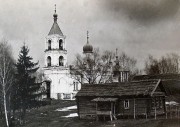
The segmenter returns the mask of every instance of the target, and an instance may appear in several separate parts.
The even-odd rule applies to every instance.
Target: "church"
[[[75,74],[71,73],[71,66],[68,65],[68,52],[66,46],[66,40],[65,42],[66,37],[61,30],[57,22],[58,16],[55,8],[55,12],[53,15],[54,21],[52,26],[45,40],[45,57],[44,62],[45,60],[45,65],[43,68],[43,81],[44,81],[43,85],[46,91],[46,95],[42,97],[45,98],[57,99],[70,100],[74,100],[76,95],[81,88],[81,85],[86,83],[82,77],[83,76],[77,75],[76,76],[80,77],[81,82],[78,81],[74,78],[73,78]],[[110,73],[113,73],[113,82],[124,82],[128,81],[129,76],[129,72],[127,71],[120,71],[120,67],[119,63],[118,56],[116,56],[115,65],[114,67],[112,63],[113,71],[110,71]],[[93,46],[89,43],[88,38],[89,40],[88,31],[87,34],[87,42],[83,47],[83,54],[89,58],[93,52]]]
[[[65,42],[66,37],[61,30],[57,22],[58,16],[55,8],[55,13],[53,14],[54,22],[48,34],[45,39],[45,56],[44,62],[45,60],[45,65],[43,68],[43,74],[44,86],[46,90],[47,94],[42,98],[64,99],[73,100],[76,94],[81,87],[81,84],[73,79],[71,77],[69,64],[68,66],[68,52],[66,46],[66,40]]]

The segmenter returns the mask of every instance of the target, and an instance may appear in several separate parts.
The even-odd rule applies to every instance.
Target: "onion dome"
[[[87,43],[87,44],[83,46],[83,52],[86,53],[92,53],[93,52],[93,48],[92,45],[91,45]]]
[[[89,44],[89,40],[88,31],[87,32],[87,44],[83,46],[83,53],[93,53],[93,46]]]

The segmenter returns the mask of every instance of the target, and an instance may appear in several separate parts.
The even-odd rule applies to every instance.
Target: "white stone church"
[[[56,14],[56,10],[55,8],[55,13],[53,14],[54,20],[54,22],[50,30],[48,35],[45,40],[45,66],[43,69],[43,81],[44,81],[43,85],[46,90],[46,95],[42,97],[45,98],[59,99],[68,100],[66,99],[71,100],[75,99],[75,96],[77,93],[81,88],[81,83],[74,79],[70,72],[70,66],[69,66],[67,61],[68,57],[67,58],[68,54],[66,47],[66,40],[65,42],[66,37],[65,36],[62,32],[57,22],[58,15]],[[129,73],[128,71],[119,71],[120,67],[118,57],[117,55],[113,71],[114,75],[118,75],[114,77],[113,78],[113,82],[123,82],[128,81]],[[93,51],[93,46],[89,44],[88,38],[88,32],[87,34],[87,44],[83,46],[83,51],[84,55],[86,55],[90,56]],[[84,84],[85,83],[82,78],[81,76],[81,80]],[[109,72],[112,73],[112,71]]]
[[[57,22],[58,15],[56,13],[56,8],[53,16],[54,18],[54,22],[45,40],[45,66],[43,69],[43,74],[44,86],[47,91],[45,98],[63,99],[67,99],[72,100],[78,91],[81,87],[81,84],[73,79],[71,78],[70,69],[68,65],[67,58],[68,60],[68,53],[66,47],[66,40],[65,42],[66,37],[61,30]]]

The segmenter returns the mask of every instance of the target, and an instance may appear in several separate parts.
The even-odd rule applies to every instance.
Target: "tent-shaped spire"
[[[56,4],[55,6],[55,13],[53,15],[54,19],[54,23],[53,24],[48,35],[58,34],[59,35],[63,36],[63,34],[57,22],[57,19],[58,15],[56,13]]]

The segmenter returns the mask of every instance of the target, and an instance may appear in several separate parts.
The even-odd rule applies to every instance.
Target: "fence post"
[[[167,110],[166,112],[166,120],[167,118]]]
[[[156,111],[156,106],[155,109],[155,120],[156,118],[156,114],[157,116]]]
[[[176,116],[178,119],[178,106],[176,106]]]
[[[136,108],[135,104],[136,106],[135,101],[135,97],[134,100],[134,120],[136,117],[136,110],[135,112]]]

